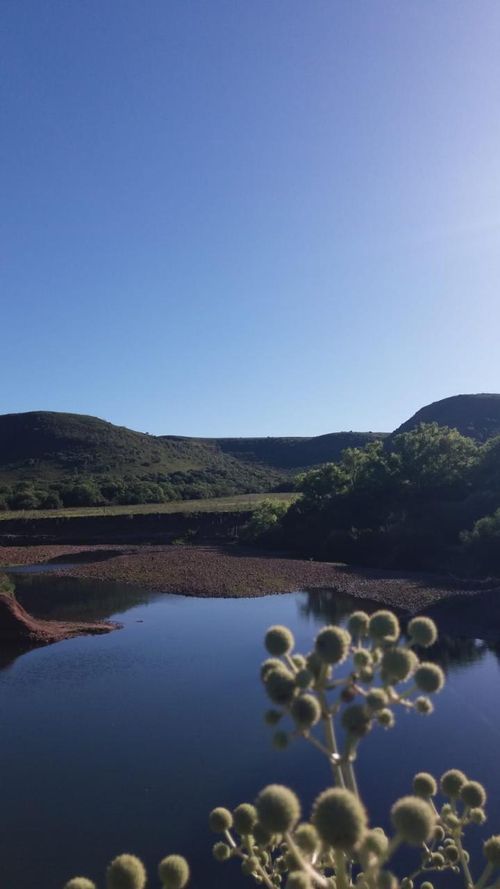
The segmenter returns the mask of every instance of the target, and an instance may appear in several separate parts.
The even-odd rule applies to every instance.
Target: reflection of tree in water
[[[490,650],[500,659],[500,630],[496,636],[494,629],[492,639],[491,611],[489,617],[481,607],[481,603],[476,603],[474,624],[461,613],[463,606],[462,601],[454,603],[450,600],[445,607],[436,606],[425,612],[436,619],[440,633],[438,642],[428,650],[418,650],[420,657],[437,662],[447,671],[478,663]],[[307,597],[299,602],[300,614],[306,618],[312,618],[319,623],[343,623],[352,611],[361,609],[371,613],[381,607],[380,603],[358,598],[331,590],[307,590]],[[401,625],[404,633],[410,616],[400,614]],[[471,606],[470,599],[465,605],[468,610]]]
[[[17,574],[12,576],[15,586],[15,594],[17,599],[26,610],[37,618],[61,620],[83,620],[96,621],[109,618],[112,614],[125,611],[150,599],[152,595],[146,590],[141,590],[131,585],[55,576],[47,574]]]
[[[299,606],[300,613],[303,617],[316,619],[318,623],[342,623],[352,611],[361,609],[371,613],[382,606],[370,600],[360,599],[347,594],[328,589],[316,589],[310,591],[306,591],[307,599],[300,601]]]
[[[423,659],[431,660],[440,664],[446,672],[464,666],[468,666],[481,661],[490,649],[490,645],[482,640],[461,637],[457,638],[444,634],[439,636],[438,642],[427,650],[418,650],[419,656]]]

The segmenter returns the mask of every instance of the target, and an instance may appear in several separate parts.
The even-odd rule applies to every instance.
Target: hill
[[[314,437],[283,437],[192,439],[188,438],[179,439],[187,443],[196,441],[201,445],[215,448],[220,453],[251,464],[257,464],[278,470],[287,475],[322,463],[336,461],[346,447],[362,447],[370,441],[385,437],[385,433],[359,432],[337,432]],[[169,442],[180,441],[176,436],[162,436],[162,440]]]
[[[446,398],[430,404],[422,408],[396,430],[393,435],[409,431],[422,423],[430,423],[434,422],[441,426],[446,426],[457,429],[462,434],[481,442],[500,434],[500,394],[463,394]]]
[[[111,503],[161,502],[165,500],[223,496],[230,494],[266,491],[284,482],[283,474],[275,470],[239,461],[230,454],[224,454],[212,442],[193,439],[164,439],[117,426],[95,417],[67,413],[45,412],[0,415],[0,502],[12,509],[55,508],[62,506],[86,506]]]
[[[299,472],[327,462],[337,461],[346,447],[362,447],[370,441],[387,437],[385,433],[361,432],[338,432],[312,437],[194,438],[169,435],[153,436],[116,425],[92,416],[41,411],[0,416],[0,508],[28,510],[164,502],[293,489],[293,478]],[[500,433],[500,394],[455,395],[424,407],[388,437],[389,442],[396,433],[413,429],[421,423],[435,422],[442,426],[451,426],[480,442]]]

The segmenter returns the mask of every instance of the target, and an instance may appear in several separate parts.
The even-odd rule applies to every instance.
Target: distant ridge
[[[260,464],[286,472],[303,469],[326,462],[336,461],[344,449],[350,447],[362,447],[370,441],[384,438],[387,433],[357,432],[350,431],[325,434],[313,437],[255,437],[200,439],[182,438],[186,443],[195,441],[206,445],[210,444],[223,454],[229,455],[238,460],[255,464]],[[169,436],[161,436],[164,441],[174,441],[177,437]]]
[[[345,447],[363,447],[367,442],[386,438],[388,433],[366,432],[338,432],[313,437],[195,438],[171,435],[153,436],[116,425],[92,416],[69,413],[37,411],[24,413],[0,415],[0,497],[8,497],[16,485],[25,481],[44,487],[90,478],[107,484],[125,480],[132,484],[163,485],[166,498],[175,488],[175,496],[183,498],[220,496],[233,494],[290,489],[292,477],[300,471],[338,459]],[[500,433],[500,394],[454,395],[423,407],[389,436],[412,429],[424,421],[457,428],[462,433],[480,442]],[[147,495],[154,497],[159,491],[150,489]],[[136,499],[128,502],[156,502]],[[137,497],[146,496],[142,488]]]
[[[449,397],[424,406],[398,428],[394,434],[408,431],[423,423],[435,422],[439,425],[458,429],[462,434],[481,442],[500,433],[500,394],[479,393],[481,394],[463,394]]]

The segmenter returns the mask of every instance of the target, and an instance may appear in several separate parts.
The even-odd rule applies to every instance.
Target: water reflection
[[[309,651],[319,623],[345,619],[351,609],[360,607],[360,600],[323,591],[240,600],[209,600],[150,594],[136,588],[41,575],[16,576],[17,595],[22,604],[38,617],[76,619],[117,619],[125,627],[106,636],[79,637],[25,654],[0,673],[0,753],[3,804],[0,811],[0,840],[4,886],[32,889],[34,872],[43,887],[61,887],[71,874],[84,871],[100,885],[108,858],[127,850],[143,857],[152,874],[161,855],[174,851],[187,855],[193,867],[193,887],[244,889],[250,885],[231,864],[225,870],[213,861],[206,813],[218,803],[231,807],[244,800],[252,800],[263,785],[274,781],[292,786],[301,796],[307,814],[314,796],[328,784],[329,772],[315,750],[298,742],[281,754],[274,750],[262,714],[268,705],[256,675],[264,655],[262,639],[269,624],[284,623],[293,630],[299,651]],[[444,634],[433,655],[448,667],[449,679],[438,699],[432,720],[403,713],[390,733],[375,729],[366,740],[359,761],[358,779],[374,823],[385,824],[392,801],[410,789],[413,772],[428,769],[438,775],[453,765],[490,786],[490,833],[500,829],[500,801],[495,778],[500,732],[499,624],[493,602],[477,597],[477,614],[468,602],[451,603],[434,613]],[[479,857],[482,834],[478,829],[475,841]],[[380,606],[364,601],[361,606],[369,611]]]
[[[123,611],[150,600],[156,595],[133,585],[120,584],[107,581],[103,582],[60,576],[32,569],[28,572],[10,573],[10,579],[14,582],[16,598],[25,609],[37,618],[72,621],[77,620],[99,621],[107,619],[113,614]]]
[[[459,596],[439,603],[426,609],[424,613],[436,619],[440,633],[438,642],[425,652],[425,658],[438,662],[446,671],[478,663],[489,652],[500,658],[500,606],[498,595],[488,592],[474,596]],[[313,590],[307,592],[307,597],[300,604],[301,614],[307,618],[313,618],[318,624],[344,622],[352,611],[361,608],[370,613],[381,607],[380,603],[365,599],[361,600],[348,595],[328,590]],[[403,611],[398,614],[404,632],[409,618]]]

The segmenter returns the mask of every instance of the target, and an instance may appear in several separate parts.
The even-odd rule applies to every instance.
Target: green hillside
[[[187,444],[196,442],[201,446],[214,448],[219,453],[253,465],[258,464],[277,470],[287,475],[323,463],[337,460],[344,449],[348,447],[362,447],[370,441],[384,438],[386,433],[358,432],[337,432],[314,437],[294,437],[230,438],[203,439],[181,438],[174,436],[161,436],[167,444],[181,441]]]
[[[269,490],[284,483],[284,475],[279,471],[240,461],[230,454],[225,454],[212,442],[193,439],[164,439],[133,431],[90,416],[50,412],[0,415],[0,505],[12,509],[57,508],[61,506],[86,506],[114,503],[160,502],[193,498],[216,497]]]
[[[0,416],[0,508],[12,510],[50,509],[179,501],[293,489],[295,474],[324,463],[337,461],[346,447],[359,448],[374,440],[386,438],[386,434],[369,432],[337,432],[314,437],[196,438],[169,435],[153,436],[118,426],[92,416],[41,411]],[[428,421],[457,428],[460,432],[481,442],[500,433],[500,395],[479,394],[454,396],[424,407],[396,431],[406,431]]]

